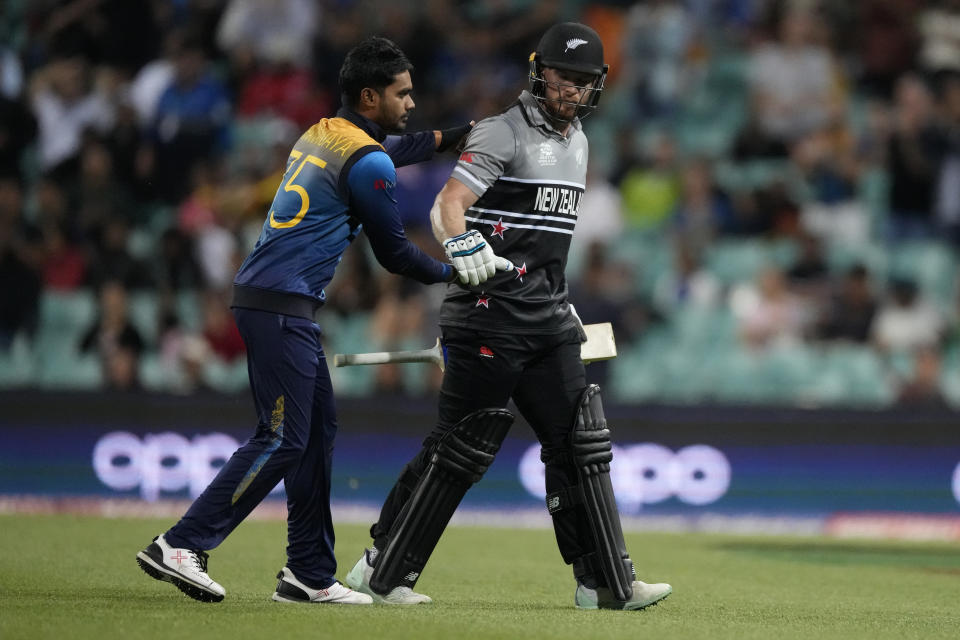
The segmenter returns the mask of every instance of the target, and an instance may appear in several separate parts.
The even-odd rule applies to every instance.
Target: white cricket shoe
[[[159,535],[146,549],[137,553],[137,561],[142,570],[155,579],[172,583],[188,596],[202,602],[219,602],[224,599],[225,589],[206,574],[208,555],[205,551],[171,547],[166,541],[163,535]]]
[[[369,585],[374,568],[369,562],[370,549],[365,551],[353,568],[347,575],[345,580],[348,586],[360,592],[371,596],[374,602],[385,604],[408,605],[432,603],[432,599],[427,595],[415,592],[411,588],[404,586],[397,586],[384,596],[373,591]]]
[[[301,583],[287,567],[283,567],[281,571],[277,574],[278,582],[276,590],[273,594],[272,599],[278,602],[302,603],[343,604],[371,604],[374,600],[368,595],[354,591],[335,581],[332,585],[324,589],[313,589]]]
[[[610,589],[606,587],[599,587],[593,590],[578,582],[575,598],[576,608],[593,610],[599,609],[640,610],[658,603],[672,593],[672,587],[665,583],[648,584],[634,579],[632,584],[633,596],[627,601],[619,601],[614,598]]]

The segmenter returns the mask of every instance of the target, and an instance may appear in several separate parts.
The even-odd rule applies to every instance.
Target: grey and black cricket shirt
[[[500,272],[477,287],[449,284],[440,314],[439,325],[482,329],[486,331],[523,334],[557,334],[577,325],[567,301],[568,291],[564,271],[586,179],[588,144],[579,122],[574,121],[566,138],[549,126],[532,95],[525,90],[517,102],[503,113],[483,120],[473,128],[452,175],[480,197],[466,212],[467,229],[478,229],[497,255],[508,258],[517,266],[513,272]]]

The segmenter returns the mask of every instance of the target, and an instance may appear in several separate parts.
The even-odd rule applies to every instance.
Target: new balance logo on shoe
[[[407,586],[398,586],[394,588],[387,594],[378,594],[371,590],[369,583],[374,570],[372,566],[368,564],[369,550],[362,555],[353,568],[346,576],[346,584],[360,592],[371,596],[375,602],[391,605],[402,605],[429,604],[433,600],[428,596],[417,593]],[[411,572],[404,578],[409,581],[415,580],[419,576],[419,572]]]

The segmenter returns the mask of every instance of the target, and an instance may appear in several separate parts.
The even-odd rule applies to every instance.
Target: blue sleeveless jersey
[[[286,170],[256,244],[238,271],[234,284],[305,296],[322,303],[324,299],[323,288],[330,282],[346,248],[364,227],[377,259],[387,270],[412,277],[424,283],[439,282],[450,278],[451,267],[430,258],[406,239],[393,195],[397,178],[394,165],[382,146],[364,130],[348,119],[337,117],[322,120],[306,131],[294,146],[288,159]]]

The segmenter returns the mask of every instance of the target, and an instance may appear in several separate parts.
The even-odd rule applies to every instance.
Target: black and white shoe
[[[145,549],[137,553],[137,561],[142,570],[155,579],[172,583],[188,596],[202,602],[219,602],[224,599],[225,589],[207,575],[208,554],[201,550],[193,550],[171,547],[161,534]]]
[[[336,581],[330,586],[324,589],[313,589],[300,582],[286,566],[277,574],[278,582],[277,587],[272,597],[273,601],[296,603],[349,604],[371,604],[374,600],[368,595],[354,591]]]

